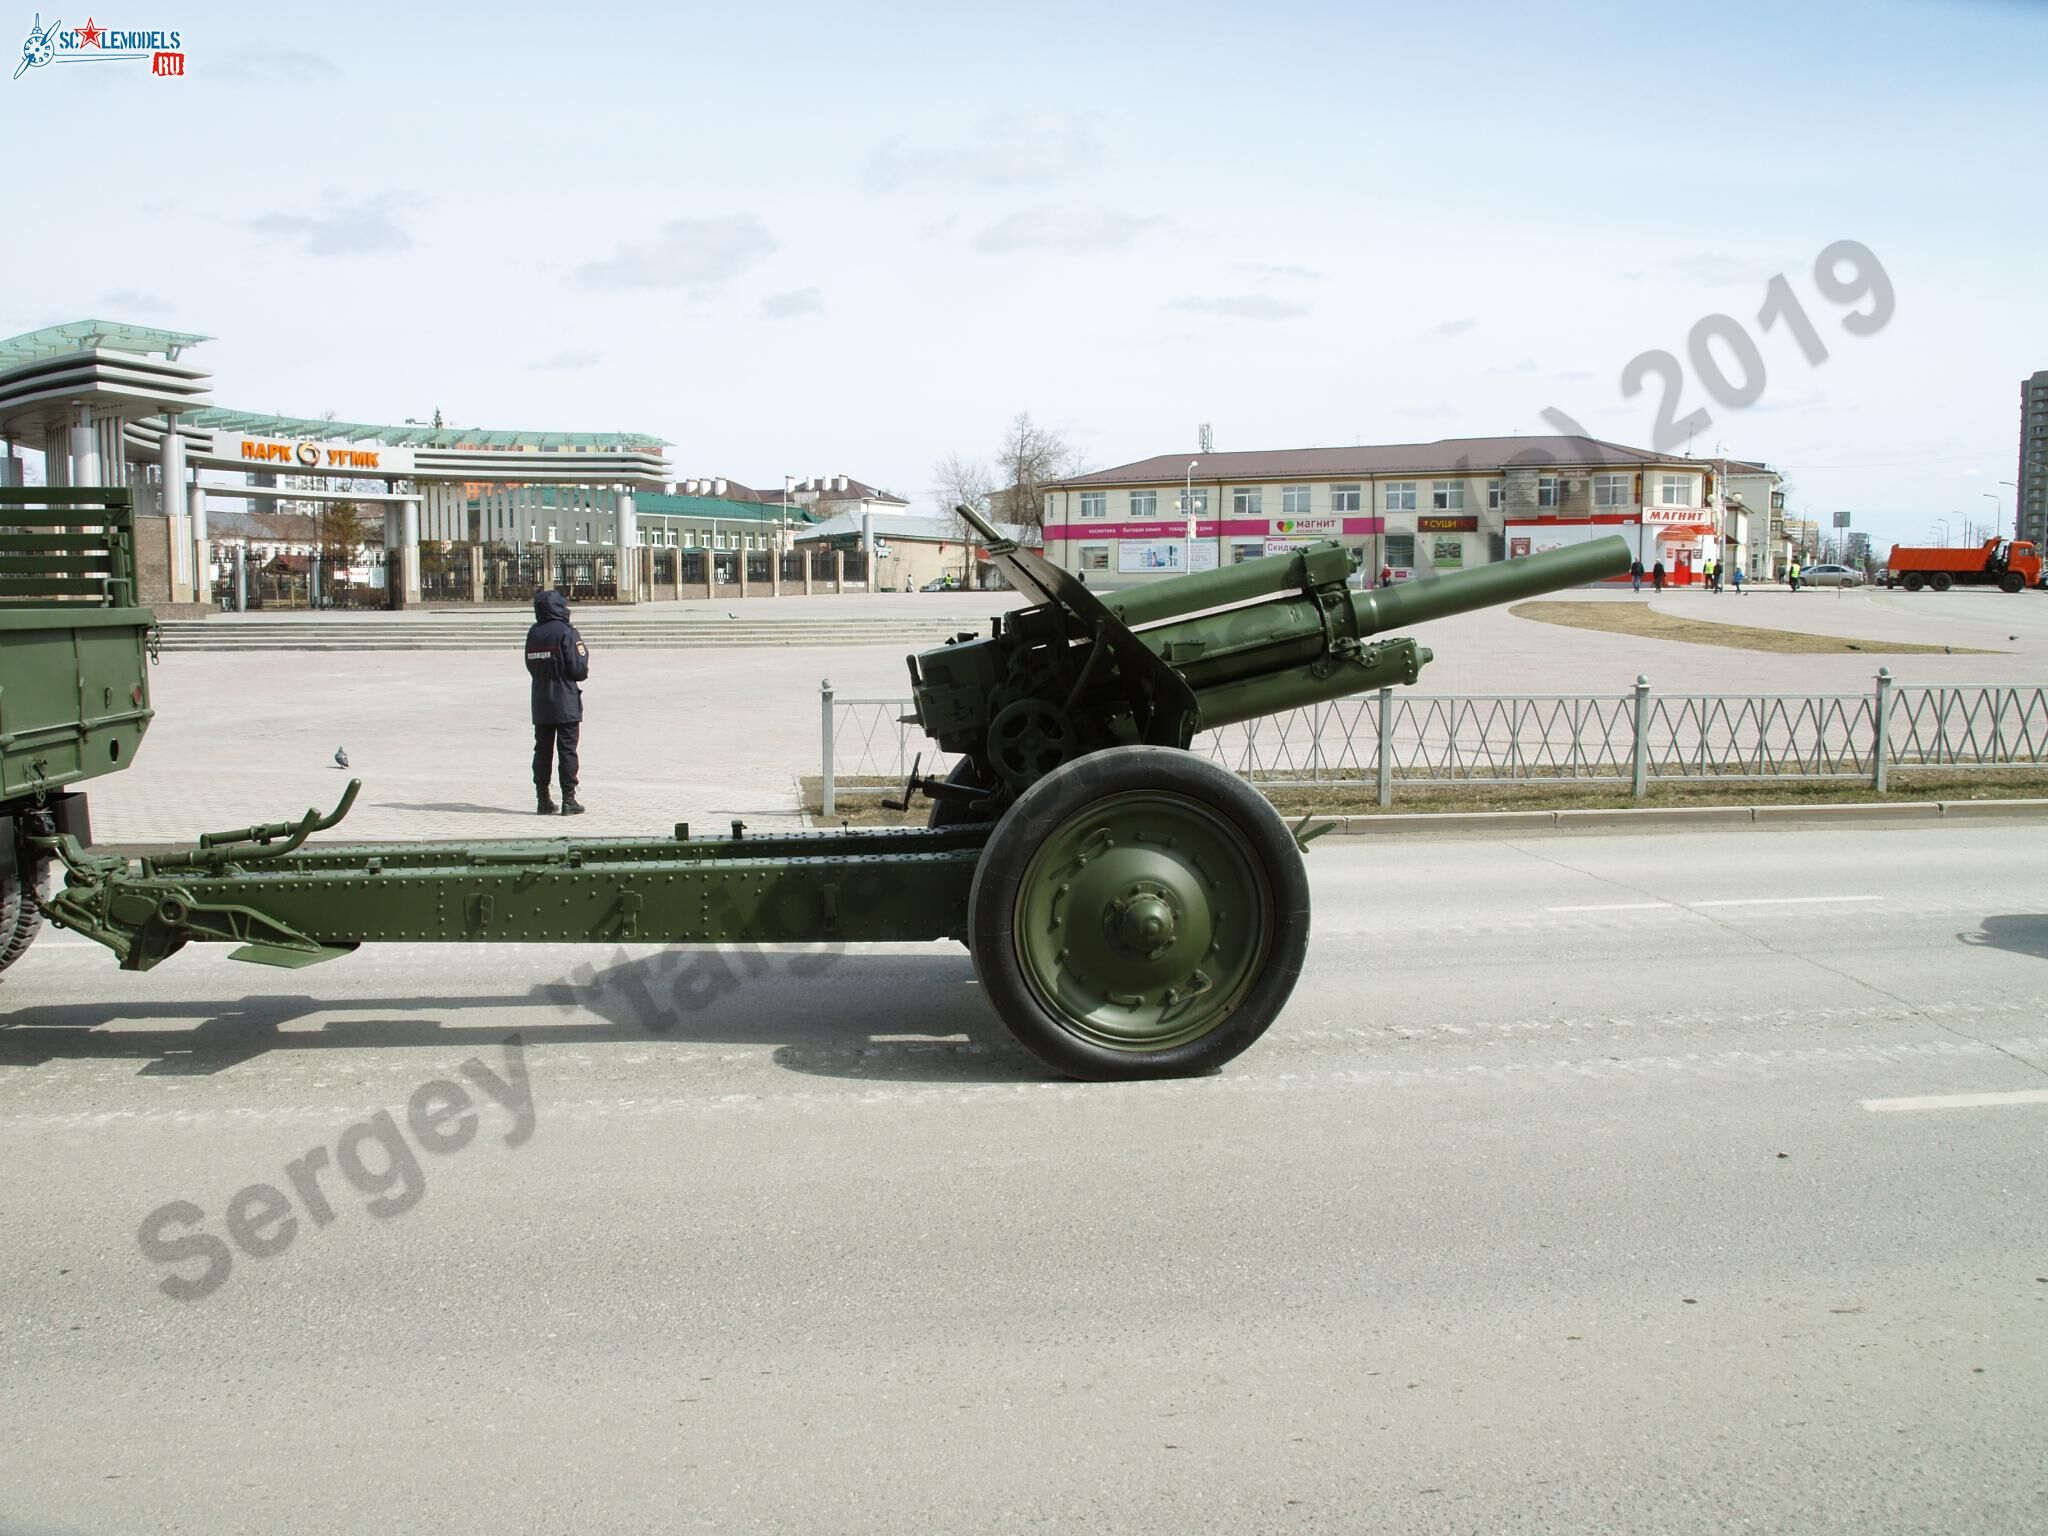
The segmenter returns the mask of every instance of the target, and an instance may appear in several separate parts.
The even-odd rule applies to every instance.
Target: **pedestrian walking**
[[[1788,582],[1790,590],[1795,592],[1799,589],[1801,573],[1799,562],[1795,558],[1790,563],[1788,570]]]
[[[1703,588],[1711,593],[1715,588],[1715,562],[1711,557],[1702,562],[1702,578]]]
[[[1390,563],[1382,566],[1380,573],[1380,586],[1384,588],[1391,585],[1393,578],[1393,571]]]
[[[1744,579],[1742,567],[1738,564],[1733,568],[1732,577],[1734,587],[1738,595],[1744,595]]]
[[[1637,557],[1631,561],[1630,573],[1632,584],[1632,591],[1639,592],[1641,587],[1644,571],[1641,559]]]
[[[580,776],[579,745],[583,709],[580,684],[588,678],[588,649],[570,622],[567,601],[560,591],[544,590],[534,596],[536,623],[528,630],[523,655],[531,680],[531,711],[535,737],[533,768],[538,815],[558,813],[549,788],[558,762],[562,799],[558,810],[565,815],[581,814],[585,808],[575,797]]]
[[[1661,557],[1654,562],[1652,570],[1653,584],[1655,592],[1660,593],[1664,590],[1666,575],[1664,564]]]

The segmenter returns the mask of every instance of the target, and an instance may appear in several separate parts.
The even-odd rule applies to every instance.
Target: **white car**
[[[1817,587],[1855,587],[1862,585],[1863,577],[1859,572],[1848,566],[1837,564],[1820,564],[1801,568],[1800,576],[1801,584]]]

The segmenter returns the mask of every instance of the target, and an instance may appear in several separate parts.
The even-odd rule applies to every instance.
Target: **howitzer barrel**
[[[1496,606],[1628,573],[1632,556],[1628,543],[1618,535],[1425,580],[1410,582],[1353,595],[1362,635],[1378,633],[1488,606]]]
[[[1391,629],[1535,596],[1627,572],[1631,550],[1619,535],[1590,543],[1376,591],[1320,590],[1162,624],[1139,632],[1139,640],[1179,671],[1196,695],[1204,729],[1329,700],[1372,688],[1412,682],[1431,654],[1409,641],[1367,647],[1357,642]],[[1300,559],[1249,562],[1284,567]],[[1213,602],[1214,583],[1201,594]],[[1346,653],[1333,649],[1333,631]]]

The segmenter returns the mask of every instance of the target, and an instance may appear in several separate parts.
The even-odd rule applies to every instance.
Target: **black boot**
[[[574,787],[564,786],[561,808],[561,813],[565,816],[583,814],[586,808],[577,801]]]
[[[538,790],[537,814],[544,815],[555,815],[558,809],[547,788],[541,786]]]

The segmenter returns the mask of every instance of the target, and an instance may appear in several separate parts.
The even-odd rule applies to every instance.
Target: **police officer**
[[[531,707],[535,733],[534,774],[540,815],[556,814],[558,808],[549,794],[552,772],[557,756],[562,793],[561,814],[574,815],[585,811],[575,796],[579,775],[578,745],[583,714],[580,684],[588,677],[588,651],[583,639],[570,624],[567,601],[559,591],[547,590],[535,594],[536,621],[525,640],[525,663],[531,678]]]

